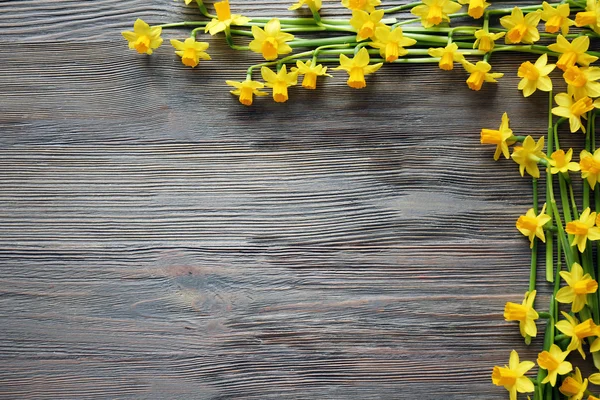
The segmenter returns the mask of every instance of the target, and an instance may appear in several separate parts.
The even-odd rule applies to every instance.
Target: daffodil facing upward
[[[217,18],[213,18],[205,27],[205,32],[209,32],[212,36],[220,32],[228,30],[231,25],[246,25],[250,20],[250,18],[235,14],[232,15],[230,9],[229,0],[225,0],[214,3],[217,15]]]
[[[588,384],[588,379],[583,379],[580,370],[576,366],[575,373],[568,377],[563,380],[562,384],[559,389],[559,390],[563,395],[568,396],[568,400],[581,400],[586,392]]]
[[[518,321],[521,335],[525,338],[528,336],[534,338],[537,334],[537,327],[534,321],[540,317],[533,307],[536,295],[536,290],[530,292],[526,292],[522,304],[507,302],[504,311],[504,317],[506,321]]]
[[[273,98],[275,102],[286,102],[288,99],[288,87],[293,86],[297,84],[297,72],[293,72],[288,73],[285,64],[277,73],[276,73],[264,65],[261,69],[261,74],[265,82],[265,86],[272,88],[273,92]]]
[[[398,57],[406,55],[409,51],[404,48],[415,44],[416,40],[404,37],[401,27],[397,27],[392,30],[389,26],[386,26],[376,28],[374,41],[370,43],[371,47],[379,49],[381,56],[388,62],[392,62],[399,58]]]
[[[579,67],[575,65],[567,68],[564,73],[563,77],[568,86],[567,91],[570,96],[573,96],[574,100],[579,100],[585,97],[595,98],[600,96],[600,83],[596,81],[600,78],[600,68],[596,67]]]
[[[495,41],[505,36],[505,32],[494,33],[490,33],[487,29],[480,29],[475,32],[475,37],[476,39],[473,45],[473,49],[477,48],[479,50],[486,53],[492,50],[495,46]]]
[[[370,13],[374,11],[376,6],[378,6],[381,4],[381,0],[342,0],[342,5],[347,8],[353,11],[356,10],[362,10]]]
[[[566,154],[562,148],[552,153],[549,162],[551,166],[550,170],[551,174],[556,174],[561,173],[566,174],[570,171],[575,172],[580,171],[580,166],[578,163],[571,161],[573,153],[573,149],[569,148]]]
[[[468,15],[475,19],[478,19],[482,17],[485,9],[491,5],[484,0],[457,0],[461,4],[469,4],[468,11]]]
[[[240,103],[246,106],[249,106],[253,104],[253,96],[268,96],[268,93],[260,90],[260,89],[264,88],[264,84],[262,82],[254,81],[247,79],[247,80],[240,82],[229,80],[226,81],[226,85],[227,84],[234,87],[234,90],[229,92],[239,97]]]
[[[552,108],[552,114],[569,119],[570,129],[572,133],[577,132],[580,128],[585,134],[585,127],[581,122],[581,117],[585,118],[585,114],[595,108],[594,107],[592,100],[586,96],[574,102],[573,97],[566,93],[560,93],[555,96],[555,101],[559,107]]]
[[[441,24],[443,22],[450,22],[449,14],[456,13],[461,7],[461,5],[450,0],[422,0],[422,4],[418,5],[411,9],[411,13],[421,19],[422,25],[426,28]]]
[[[356,30],[357,34],[356,40],[361,41],[375,36],[375,30],[380,27],[386,27],[381,21],[384,15],[384,10],[377,10],[370,13],[360,10],[356,10],[352,12],[352,17],[349,22],[352,27]]]
[[[588,66],[599,58],[586,53],[588,50],[590,44],[590,40],[588,36],[580,36],[576,38],[570,43],[563,35],[558,34],[556,43],[550,44],[548,47],[549,50],[561,54],[556,64],[558,68],[564,71],[569,67],[578,64],[581,66]]]
[[[560,347],[553,343],[548,351],[543,351],[538,355],[537,362],[540,367],[547,370],[547,375],[541,383],[550,383],[553,387],[556,385],[557,375],[564,375],[572,371],[573,368],[571,363],[565,360],[569,353],[569,351],[562,351]]]
[[[529,361],[520,362],[518,354],[515,350],[512,349],[509,360],[509,365],[504,367],[494,366],[492,374],[492,381],[494,385],[503,386],[510,394],[510,400],[517,400],[517,393],[526,393],[533,392],[535,388],[533,382],[528,377],[524,376],[535,365],[533,362]]]
[[[518,7],[515,6],[512,11],[511,15],[505,16],[500,19],[500,24],[508,30],[504,40],[508,44],[522,43],[531,44],[539,40],[540,36],[537,27],[541,17],[541,11],[539,10],[524,15],[522,10]]]
[[[551,217],[545,213],[546,207],[545,203],[541,211],[537,216],[533,208],[529,209],[526,214],[519,217],[516,223],[516,228],[525,236],[529,238],[530,242],[530,248],[533,248],[534,238],[538,237],[541,241],[545,243],[545,238],[543,226],[551,220]]]
[[[578,219],[567,223],[565,229],[566,232],[574,236],[572,241],[571,246],[577,245],[580,252],[585,251],[587,240],[600,240],[600,228],[594,227],[596,219],[596,212],[591,212],[589,207],[583,211]],[[576,310],[573,312],[577,312],[580,310]]]
[[[551,33],[555,33],[560,30],[563,35],[567,35],[569,31],[569,27],[576,24],[574,21],[568,18],[570,14],[570,8],[568,3],[558,4],[555,9],[545,1],[542,4],[543,9],[541,15],[541,19],[546,22],[545,25],[545,32]]]
[[[135,49],[138,53],[143,54],[151,55],[155,49],[156,49],[162,44],[163,40],[160,36],[162,31],[162,27],[151,27],[141,19],[138,18],[135,22],[133,31],[123,31],[122,35],[128,42],[129,49]]]
[[[568,314],[563,311],[562,314],[565,319],[556,323],[555,326],[561,333],[572,338],[567,348],[567,351],[572,351],[577,350],[585,360],[586,356],[582,346],[584,338],[598,335],[597,334],[598,327],[590,318],[580,324],[577,318]]]
[[[299,1],[288,8],[288,10],[295,10],[300,8],[304,5],[306,5],[313,11],[318,11],[321,9],[322,5],[322,0],[299,0]]]
[[[439,68],[443,70],[453,70],[454,62],[459,62],[461,63],[465,61],[463,54],[458,51],[458,45],[453,42],[442,48],[431,48],[428,50],[428,54],[433,57],[440,57]]]
[[[326,73],[327,67],[320,64],[313,65],[311,60],[305,62],[298,60],[296,66],[292,68],[292,72],[296,72],[300,75],[304,76],[302,83],[302,87],[309,89],[316,89],[317,76],[325,76],[332,77],[331,75]]]
[[[494,160],[498,160],[502,153],[506,159],[510,158],[508,146],[513,144],[516,141],[512,139],[513,135],[513,131],[509,127],[509,119],[506,111],[502,116],[502,120],[498,130],[486,129],[482,129],[480,139],[481,144],[493,144],[497,146],[494,156]]]
[[[265,60],[269,61],[277,59],[278,55],[292,53],[292,49],[286,42],[293,40],[295,38],[292,34],[281,32],[281,27],[278,19],[271,19],[265,26],[264,30],[257,26],[252,26],[251,30],[254,38],[249,44],[250,50],[257,53],[262,54]]]
[[[333,68],[335,70],[344,70],[349,74],[349,78],[347,81],[348,86],[352,88],[358,89],[366,87],[365,75],[371,74],[377,71],[384,64],[380,63],[370,65],[370,58],[367,49],[363,47],[358,52],[352,60],[342,53],[340,56],[340,66]]]
[[[205,42],[196,42],[194,38],[190,37],[183,42],[173,39],[170,40],[171,45],[175,48],[176,55],[180,56],[183,64],[193,68],[199,64],[200,59],[205,60],[211,60],[211,57],[204,51],[208,49],[209,44]]]
[[[513,149],[512,158],[519,166],[521,176],[524,176],[525,171],[534,178],[539,178],[540,174],[538,166],[538,162],[543,159],[545,159],[545,155],[542,151],[544,147],[544,137],[541,137],[537,143],[535,141],[529,134],[524,140],[521,146],[517,146]]]
[[[555,68],[555,64],[547,64],[548,59],[546,54],[542,54],[534,64],[528,61],[522,63],[518,70],[518,76],[522,78],[518,85],[518,89],[523,91],[523,96],[528,97],[538,89],[542,91],[548,92],[552,90],[552,81],[548,76]]]
[[[559,290],[556,295],[556,301],[567,304],[571,303],[571,311],[575,313],[581,311],[588,302],[587,295],[597,292],[598,286],[597,282],[591,278],[590,274],[584,274],[583,268],[578,263],[574,263],[571,268],[571,272],[561,271],[560,275],[568,285]],[[587,240],[590,228],[584,227],[581,232],[574,235]],[[600,238],[600,233],[597,227],[594,236],[596,239]],[[572,231],[572,229],[567,228],[567,232]],[[589,207],[587,210],[589,215]],[[595,212],[594,217],[595,220]]]
[[[476,91],[480,90],[484,82],[489,82],[496,83],[498,79],[505,75],[502,73],[495,73],[489,72],[492,67],[487,61],[478,61],[475,65],[465,60],[461,63],[465,69],[470,75],[466,82],[469,88]]]
[[[579,164],[582,175],[582,179],[587,179],[588,182],[591,188],[594,189],[597,182],[600,182],[600,148],[595,150],[593,154],[583,149],[580,154],[580,162]]]

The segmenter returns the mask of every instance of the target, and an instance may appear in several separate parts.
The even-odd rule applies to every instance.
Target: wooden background
[[[499,85],[486,84],[480,93],[468,90],[464,71],[442,72],[434,65],[385,65],[361,91],[346,87],[346,73],[339,71],[315,92],[292,88],[289,103],[277,104],[266,98],[247,109],[228,93],[225,79],[242,80],[247,66],[260,58],[227,49],[221,36],[210,39],[212,60],[192,70],[183,66],[167,43],[149,58],[129,50],[119,31],[130,29],[138,16],[153,24],[199,18],[195,8],[168,0],[0,0],[0,399],[228,399],[506,399],[506,390],[491,385],[491,367],[506,364],[512,348],[533,361],[542,343],[539,339],[526,349],[515,324],[502,321],[504,302],[521,300],[528,284],[529,242],[514,229],[515,219],[531,206],[531,184],[512,161],[493,162],[493,147],[478,144],[481,127],[497,128],[503,111],[508,111],[515,134],[545,134],[547,95],[539,92],[526,101],[517,90],[517,64],[532,57],[496,56],[491,63],[506,75]],[[235,9],[251,16],[289,16],[288,1],[232,1]],[[325,15],[347,15],[337,1],[325,1]],[[184,38],[188,31],[164,31],[164,38]],[[541,294],[538,304],[545,310],[548,297]]]

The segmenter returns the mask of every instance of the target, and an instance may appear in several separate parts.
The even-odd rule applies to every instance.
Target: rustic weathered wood
[[[244,108],[229,93],[224,79],[242,79],[253,56],[228,50],[220,37],[210,41],[213,60],[193,70],[183,67],[167,45],[149,59],[130,52],[120,34],[138,15],[152,22],[172,21],[197,13],[175,1],[0,1],[0,363],[0,399],[153,398],[157,399],[294,398],[368,399],[505,399],[507,392],[490,384],[491,367],[507,363],[509,351],[516,347],[525,359],[534,359],[541,340],[525,349],[515,324],[502,321],[504,302],[520,301],[528,283],[529,244],[514,228],[514,220],[531,206],[530,180],[520,178],[512,161],[493,162],[492,148],[479,145],[480,127],[497,127],[503,111],[509,111],[516,134],[544,134],[546,95],[539,93],[524,101],[517,89],[516,65],[527,57],[498,57],[493,64],[507,77],[475,94],[464,85],[464,72],[441,73],[435,65],[383,67],[361,92],[348,88],[340,71],[314,94],[294,87],[287,104],[259,101],[254,108]],[[237,6],[250,15],[288,15],[286,2],[254,1]],[[540,304],[546,305],[548,289],[541,285]],[[332,14],[344,12],[332,0]],[[185,35],[169,30],[166,39]]]

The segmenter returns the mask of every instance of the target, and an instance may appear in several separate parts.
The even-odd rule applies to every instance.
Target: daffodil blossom
[[[560,272],[560,276],[564,279],[567,284],[567,286],[561,288],[556,295],[556,300],[561,303],[572,304],[571,308],[572,312],[578,312],[582,310],[587,303],[587,295],[596,292],[598,288],[597,282],[591,278],[590,274],[584,274],[583,269],[578,263],[574,263],[571,268],[571,272],[563,271]],[[600,233],[596,230],[595,234],[597,238],[600,238]],[[587,232],[586,232],[581,235],[587,235]]]
[[[568,377],[564,379],[562,384],[559,389],[560,392],[566,396],[568,396],[568,400],[581,400],[584,394],[587,389],[588,383],[588,379],[583,379],[580,370],[576,366],[575,373]]]
[[[384,15],[384,10],[377,10],[370,13],[360,10],[356,10],[352,12],[352,17],[350,20],[350,25],[356,30],[357,34],[356,40],[361,41],[375,36],[375,30],[380,27],[386,27],[381,21]]]
[[[211,60],[211,57],[204,51],[209,48],[209,44],[205,42],[196,42],[194,38],[190,37],[183,42],[173,39],[170,40],[171,45],[176,49],[176,55],[180,56],[183,64],[194,68],[199,64],[199,60]]]
[[[377,71],[384,64],[380,63],[369,65],[370,59],[367,49],[363,47],[358,52],[352,60],[345,55],[340,53],[340,66],[333,68],[333,70],[344,70],[349,74],[349,78],[347,81],[348,86],[357,89],[366,87],[365,75],[371,74]]]
[[[160,36],[162,31],[162,27],[151,27],[141,19],[138,18],[135,22],[133,31],[123,31],[122,35],[128,42],[129,49],[135,49],[138,53],[143,54],[151,55],[155,49],[156,49],[162,44],[163,40]]]
[[[469,88],[476,91],[480,90],[484,82],[490,82],[494,83],[505,74],[501,73],[493,73],[489,72],[492,67],[487,61],[478,61],[475,65],[465,60],[462,64],[465,69],[470,75],[466,82]]]
[[[548,47],[549,50],[561,54],[556,64],[558,68],[564,71],[569,67],[575,65],[576,63],[582,66],[587,66],[598,59],[598,57],[590,55],[586,53],[590,44],[590,40],[588,36],[580,36],[576,38],[570,43],[563,35],[559,34],[556,39],[556,43],[550,44]]]
[[[356,10],[362,10],[370,13],[374,11],[376,6],[378,6],[381,4],[381,0],[342,0],[342,5],[347,8],[353,11]]]
[[[449,14],[456,13],[461,7],[461,5],[450,0],[422,0],[422,5],[418,5],[411,9],[411,13],[421,19],[421,23],[425,28],[429,28],[433,26],[438,25],[443,22],[450,22]]]
[[[557,4],[555,9],[544,0],[542,4],[543,9],[541,15],[541,19],[546,22],[545,27],[545,31],[549,33],[555,33],[561,30],[562,35],[567,35],[569,31],[569,26],[575,25],[574,21],[568,18],[570,14],[570,8],[568,3],[562,4]]]
[[[582,179],[587,179],[588,182],[591,188],[594,189],[597,182],[600,182],[600,148],[595,150],[593,154],[592,154],[585,150],[582,150],[580,154],[580,160],[579,164],[582,175]]]
[[[592,110],[594,107],[592,100],[586,96],[574,102],[573,97],[566,93],[560,93],[555,96],[555,101],[559,107],[552,108],[552,114],[569,119],[570,131],[573,133],[580,129],[585,133],[585,127],[581,122],[581,118],[584,117],[587,112]]]
[[[566,351],[572,351],[577,350],[585,360],[586,356],[582,346],[584,338],[598,335],[597,334],[597,330],[598,326],[590,318],[580,324],[577,318],[568,314],[563,311],[562,314],[565,319],[558,322],[555,325],[558,330],[565,335],[570,337],[571,339]]]
[[[297,71],[287,72],[286,65],[283,65],[281,69],[276,73],[264,65],[261,69],[261,74],[265,82],[265,86],[272,88],[274,101],[280,103],[288,100],[288,87],[293,86],[297,84]]]
[[[564,73],[563,77],[568,86],[568,94],[574,98],[575,101],[586,97],[594,98],[600,96],[600,82],[596,82],[600,77],[600,68],[596,67],[583,67],[581,68],[574,65],[567,68]]]
[[[387,62],[392,62],[399,58],[398,57],[406,55],[409,52],[403,47],[411,46],[417,43],[415,39],[404,37],[401,27],[397,27],[392,30],[389,26],[386,26],[376,28],[374,41],[370,43],[371,47],[376,48],[380,50],[380,55],[385,58]]]
[[[316,89],[316,82],[318,76],[326,76],[331,77],[331,75],[326,73],[327,67],[320,64],[312,65],[312,62],[310,60],[305,63],[302,61],[298,60],[296,66],[292,68],[292,72],[297,71],[299,75],[303,75],[304,77],[302,82],[302,86],[307,89]]]
[[[564,375],[572,371],[573,367],[571,363],[565,360],[570,351],[562,351],[560,347],[553,343],[548,351],[543,351],[538,355],[537,362],[540,367],[547,370],[547,375],[541,383],[550,383],[553,387],[556,385],[557,375]]]
[[[251,30],[254,38],[249,44],[250,50],[257,53],[262,54],[266,61],[275,60],[280,55],[292,52],[292,48],[285,42],[295,39],[292,34],[281,32],[280,23],[278,19],[271,19],[265,26],[264,30],[257,26],[252,26]]]
[[[494,156],[494,160],[498,160],[502,153],[506,159],[510,158],[508,146],[513,144],[516,141],[512,139],[513,135],[513,131],[509,127],[509,119],[506,111],[502,116],[502,120],[498,130],[486,129],[485,128],[481,130],[481,138],[480,140],[481,144],[493,144],[497,146]]]
[[[264,84],[262,82],[247,80],[240,82],[230,80],[226,80],[226,84],[234,87],[235,89],[229,92],[237,96],[238,96],[241,104],[248,106],[252,105],[253,101],[253,95],[258,96],[268,96],[268,93],[260,90],[260,89],[264,88]]]
[[[495,33],[491,33],[485,29],[480,29],[475,32],[475,37],[476,39],[473,45],[473,49],[477,48],[479,50],[486,53],[492,50],[495,46],[495,41],[503,37],[507,33],[503,32]]]
[[[458,0],[459,3],[464,5],[467,4],[469,5],[468,10],[468,15],[475,19],[478,19],[482,17],[485,9],[491,5],[491,4],[484,0]]]
[[[537,143],[535,141],[529,134],[524,140],[521,146],[517,146],[513,149],[512,158],[519,166],[521,176],[524,176],[525,171],[533,177],[538,179],[540,175],[538,163],[541,159],[545,159],[545,155],[542,150],[544,146],[544,137],[541,137]]]
[[[509,365],[504,367],[494,366],[492,374],[492,381],[494,385],[506,387],[504,388],[509,391],[510,396],[510,400],[517,400],[517,393],[526,393],[533,392],[535,388],[533,382],[527,377],[523,375],[536,365],[530,361],[526,361],[520,362],[518,354],[515,350],[512,349],[509,360]]]
[[[545,243],[545,238],[543,226],[551,220],[551,217],[545,213],[546,207],[545,203],[540,213],[536,216],[534,209],[530,208],[525,215],[519,217],[516,223],[516,227],[523,235],[528,237],[530,241],[530,248],[533,248],[534,238],[538,237],[541,241]]]
[[[504,311],[504,317],[506,321],[519,321],[519,326],[520,332],[523,337],[528,337],[526,336],[535,337],[537,334],[537,327],[534,321],[540,317],[533,307],[536,295],[536,291],[534,289],[533,291],[525,293],[524,299],[521,304],[510,302],[506,303]]]
[[[522,63],[518,70],[518,76],[522,78],[518,85],[518,89],[523,91],[523,96],[528,97],[538,89],[542,91],[548,92],[552,90],[552,82],[548,75],[557,67],[553,64],[547,64],[548,59],[547,54],[542,54],[534,64],[528,61]]]
[[[590,26],[596,33],[600,33],[600,3],[596,0],[587,0],[586,5],[585,11],[576,13],[575,23],[577,27]]]
[[[205,32],[209,32],[212,36],[213,35],[226,30],[229,29],[231,25],[243,25],[247,24],[251,19],[237,14],[232,15],[230,9],[229,0],[224,0],[219,2],[213,3],[217,14],[217,18],[213,18],[205,27]]]
[[[561,173],[565,174],[569,171],[575,172],[580,171],[580,167],[578,163],[571,161],[573,153],[573,149],[569,148],[566,154],[562,148],[552,153],[549,162],[551,166],[550,170],[551,174],[556,174]]]
[[[428,54],[433,57],[440,57],[439,68],[446,71],[452,70],[455,62],[464,62],[464,55],[458,51],[458,45],[453,42],[442,48],[431,48],[428,50]]]
[[[512,11],[511,15],[505,16],[500,19],[500,24],[508,30],[504,40],[508,44],[524,43],[529,44],[539,41],[540,37],[537,27],[541,17],[541,11],[539,10],[530,13],[524,16],[523,12],[520,8],[515,6]]]

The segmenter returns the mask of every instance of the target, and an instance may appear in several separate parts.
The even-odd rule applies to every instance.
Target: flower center
[[[578,57],[577,58],[577,53],[573,52],[574,51],[570,51],[563,53],[559,58],[556,65],[560,69],[564,71],[568,68],[575,65],[576,62]]]
[[[277,40],[273,37],[267,37],[264,41],[262,45],[261,50],[263,55],[266,60],[273,60],[277,58],[278,50],[278,44]]]
[[[537,361],[539,366],[549,371],[554,370],[555,370],[559,367],[560,363],[547,351],[543,351],[543,352],[539,354]]]
[[[309,72],[305,74],[302,82],[302,86],[305,88],[310,89],[316,89],[316,84],[317,76],[315,73]]]
[[[223,22],[227,20],[231,19],[231,14],[229,2],[228,0],[227,0],[219,2],[213,4],[216,10],[218,20]]]
[[[596,335],[595,329],[596,327],[594,323],[590,319],[582,323],[575,326],[574,328],[574,332],[576,336],[580,339],[586,338],[587,337]]]
[[[571,221],[573,222],[568,222],[566,227],[565,229],[569,234],[578,235],[587,235],[589,229],[587,225],[579,221]]]
[[[277,102],[284,102],[288,100],[288,88],[287,84],[283,81],[278,81],[274,84],[273,89],[273,99]]]
[[[524,78],[531,81],[536,81],[539,77],[539,72],[535,65],[528,61],[527,61],[520,66],[518,70],[518,76],[522,78]]]
[[[350,71],[350,75],[348,80],[347,82],[349,86],[353,88],[358,89],[366,87],[366,84],[364,76],[364,72],[363,68],[359,67],[352,67]]]
[[[361,10],[363,9],[365,5],[367,0],[350,0],[349,3],[349,8],[353,10]]]
[[[387,62],[392,62],[399,58],[399,48],[398,43],[394,42],[388,42],[386,45],[385,51],[386,59]]]
[[[556,151],[551,155],[552,160],[555,162],[555,167],[560,168],[567,166],[568,163],[567,163],[564,150],[561,149]]]
[[[484,9],[483,4],[483,0],[471,0],[469,4],[468,13],[470,16],[476,19],[480,18],[483,14]]]
[[[512,386],[516,383],[517,377],[517,373],[511,370],[511,369],[495,366],[493,370],[492,377],[493,383],[497,385],[508,386]]]
[[[503,142],[501,133],[499,130],[485,129],[485,128],[481,130],[481,144],[492,144],[497,145]]]
[[[600,162],[591,157],[589,157],[581,160],[580,165],[581,165],[581,169],[583,172],[587,172],[592,174],[596,174],[600,173]]]
[[[531,232],[535,232],[536,231],[538,226],[536,218],[527,216],[520,216],[518,220],[517,221],[517,228],[524,229],[525,229]]]
[[[485,78],[485,73],[482,71],[477,70],[470,75],[466,82],[470,89],[475,90],[477,91],[481,89],[482,86]]]
[[[246,86],[242,86],[240,90],[240,94],[239,101],[244,105],[248,106],[252,105],[253,99],[253,89],[250,87]]]
[[[453,68],[454,57],[453,56],[453,52],[444,52],[439,63],[439,65],[440,69],[447,70],[452,70]]]
[[[494,47],[494,43],[488,35],[481,37],[480,40],[478,47],[479,50],[485,52],[489,52]]]
[[[373,21],[369,20],[370,21],[365,22],[362,26],[358,33],[361,37],[368,38],[372,37],[374,33],[375,25]]]
[[[505,306],[504,314],[505,320],[516,321],[525,321],[527,316],[528,311],[527,307],[517,303],[507,302]]]
[[[578,394],[580,390],[582,385],[578,381],[571,377],[567,377],[563,382],[560,388],[561,393],[562,393],[568,396],[573,396]]]
[[[584,279],[575,283],[574,287],[573,285],[573,290],[577,295],[581,295],[590,293],[594,293],[597,289],[598,285],[596,281],[592,279]]]
[[[186,48],[182,56],[182,63],[187,66],[194,67],[198,65],[198,58],[196,52],[193,48]]]
[[[597,15],[595,11],[587,11],[583,12],[577,12],[575,22],[577,26],[594,25],[597,23]]]
[[[576,66],[571,66],[566,69],[563,75],[563,77],[568,84],[579,88],[584,87],[587,83],[587,78],[585,74],[581,69]]]
[[[440,24],[442,21],[442,7],[436,4],[435,4],[429,7],[427,18],[426,18],[428,22],[434,25]]]
[[[149,50],[150,46],[150,40],[149,36],[145,35],[143,35],[138,37],[134,44],[134,48],[140,53],[145,53]]]
[[[574,116],[579,117],[594,108],[592,100],[588,97],[587,96],[583,98],[574,103],[571,107],[571,111]]]
[[[559,29],[562,23],[562,17],[558,15],[553,15],[555,16],[550,17],[546,23],[545,26],[545,31],[549,33],[556,33]]]
[[[521,23],[510,29],[506,36],[507,36],[512,43],[520,43],[527,31],[527,27],[526,25]]]

